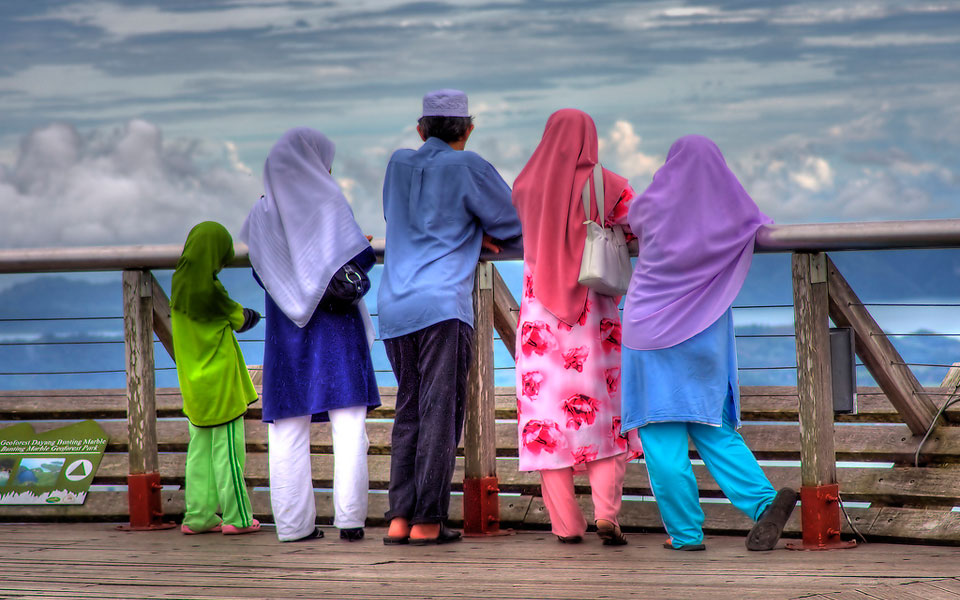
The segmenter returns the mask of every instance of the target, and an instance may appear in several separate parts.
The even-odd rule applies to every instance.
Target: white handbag
[[[605,226],[604,217],[604,191],[601,165],[597,163],[593,174],[594,186],[600,223],[590,219],[590,183],[589,176],[582,193],[585,214],[587,219],[584,223],[587,228],[583,256],[578,281],[582,285],[608,296],[621,296],[626,293],[632,273],[632,268],[622,227],[618,225]]]

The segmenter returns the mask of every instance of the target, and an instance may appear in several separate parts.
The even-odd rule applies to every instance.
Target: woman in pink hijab
[[[590,481],[598,534],[608,546],[626,544],[618,520],[629,441],[620,432],[620,337],[619,298],[604,296],[577,283],[586,233],[585,219],[599,220],[595,193],[591,191],[591,215],[585,215],[581,194],[585,186],[593,187],[594,166],[598,163],[598,141],[595,124],[585,112],[566,108],[549,116],[541,142],[514,183],[512,197],[522,225],[524,244],[524,278],[517,337],[516,364],[520,471],[540,471],[543,495],[554,533],[562,543],[580,543],[587,526],[574,494],[574,471],[586,471]],[[633,191],[625,179],[603,168],[604,209],[606,221],[624,225]]]
[[[668,535],[667,548],[678,550],[703,550],[703,513],[699,505],[698,489],[689,458],[689,439],[728,499],[756,523],[745,541],[749,550],[773,550],[796,503],[796,492],[787,488],[776,492],[736,429],[740,426],[739,388],[731,306],[740,290],[750,267],[757,230],[772,220],[761,212],[727,166],[718,146],[703,136],[686,136],[676,141],[647,189],[631,204],[628,221],[640,239],[639,253],[624,306],[623,327],[623,430],[639,430],[651,485]]]

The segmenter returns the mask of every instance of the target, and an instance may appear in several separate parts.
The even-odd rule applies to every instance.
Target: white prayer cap
[[[423,98],[422,113],[422,117],[435,116],[460,117],[469,117],[467,96],[463,91],[452,89],[441,89],[427,93]]]

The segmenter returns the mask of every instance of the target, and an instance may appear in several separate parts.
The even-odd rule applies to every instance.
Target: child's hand
[[[241,333],[246,332],[256,326],[261,319],[261,315],[255,310],[248,308],[243,308],[244,321],[241,327],[236,332]]]

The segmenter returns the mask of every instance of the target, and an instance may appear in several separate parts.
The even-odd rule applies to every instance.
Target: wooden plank
[[[858,590],[866,599],[873,600],[930,600],[928,596],[924,595],[917,595],[915,590],[912,591],[905,588],[904,584],[881,584],[883,585],[865,587]]]
[[[495,426],[493,373],[493,323],[494,319],[493,266],[491,262],[481,262],[477,267],[473,294],[474,314],[474,336],[473,359],[468,378],[468,392],[465,410],[464,439],[465,472],[467,477],[480,478],[496,476],[497,440]]]
[[[865,501],[887,505],[920,505],[960,506],[960,468],[954,467],[920,468],[838,468],[838,480],[844,499],[850,501]],[[540,496],[540,477],[538,473],[519,471],[517,458],[499,458],[496,464],[501,492]],[[100,465],[94,484],[125,484],[127,471],[126,456],[121,453],[106,453]],[[628,496],[652,496],[645,464],[632,462],[627,465],[623,493]],[[185,453],[160,453],[159,468],[162,483],[183,485]],[[245,477],[249,486],[269,486],[269,480],[266,453],[249,453],[246,460]],[[368,459],[370,490],[385,490],[389,485],[390,455],[370,455]],[[328,454],[315,454],[311,456],[314,488],[331,488],[333,483],[333,457]],[[775,488],[790,487],[796,488],[801,484],[799,467],[765,466],[763,470]],[[708,498],[723,497],[722,492],[704,465],[693,465],[701,496]],[[464,466],[462,457],[457,459],[453,480],[453,490],[462,490]],[[574,480],[577,493],[590,494],[590,487],[585,475],[578,475]]]
[[[262,369],[263,371],[262,365],[247,365],[248,371],[255,386],[257,388],[258,394],[263,393],[261,392],[263,376]]]
[[[905,425],[837,425],[835,429],[835,443],[837,459],[848,461],[879,461],[912,464],[918,438],[912,435]],[[799,460],[800,434],[797,426],[788,424],[746,424],[739,431],[756,456],[763,460]],[[925,443],[920,460],[931,463],[955,464],[960,461],[960,427],[944,427],[937,430]],[[189,438],[185,418],[158,421],[157,428],[160,449],[164,452],[184,452]],[[510,421],[498,421],[495,426],[497,457],[517,457],[517,424]],[[370,441],[370,454],[389,454],[392,424],[388,422],[368,421],[367,428]],[[103,421],[99,423],[108,435],[107,452],[126,452],[128,446],[125,424],[114,421]],[[266,426],[257,420],[246,420],[247,452],[265,452],[267,448]],[[328,454],[332,452],[329,424],[317,424],[311,430],[311,452],[319,454]],[[62,425],[56,422],[39,422],[34,424],[37,431],[46,431]],[[10,425],[16,422],[0,422],[0,428]],[[691,457],[696,456],[691,445]]]
[[[85,504],[68,506],[27,505],[23,506],[0,505],[0,523],[27,519],[39,521],[88,520],[124,522],[129,518],[126,492],[115,491],[89,492]],[[501,521],[516,524],[522,523],[529,510],[532,499],[528,496],[505,496],[500,498]],[[184,512],[184,494],[182,490],[163,490],[161,494],[163,512],[167,520],[180,520]],[[248,489],[253,512],[255,517],[265,523],[273,523],[269,492]],[[387,494],[382,492],[368,494],[368,524],[385,524],[384,514],[389,507]],[[314,494],[319,523],[332,524],[334,510],[332,492],[322,491]],[[448,521],[453,524],[460,524],[463,518],[462,503],[455,497],[450,504]]]
[[[825,254],[794,253],[792,259],[792,271],[795,315],[799,410],[801,442],[802,485],[817,486],[836,483],[835,451],[833,433],[833,405],[827,310],[827,280],[825,272]]]
[[[829,314],[838,327],[853,327],[855,334],[856,353],[914,434],[922,435],[931,424],[936,413],[936,408],[912,372],[893,345],[832,262],[827,258],[829,285]]]
[[[493,277],[493,294],[494,310],[493,319],[494,327],[511,356],[515,361],[516,338],[518,326],[519,306],[494,264],[492,273]]]
[[[102,390],[62,390],[0,391],[0,420],[66,420],[72,422],[88,419],[125,419],[127,412],[127,393],[125,389],[104,389]],[[158,417],[181,417],[182,400],[178,388],[162,388],[156,390],[156,398],[155,409]]]
[[[954,362],[944,377],[940,386],[943,388],[950,388],[954,390],[954,392],[960,388],[960,362]]]
[[[935,589],[938,593],[940,592],[951,593],[960,599],[960,578],[954,577],[955,578],[950,578],[925,582],[925,587],[931,588],[932,593]],[[948,597],[945,593],[944,598]]]
[[[847,512],[853,515],[873,512],[876,516],[864,527],[857,526],[868,539],[885,540],[893,540],[916,543],[957,543],[960,539],[960,513],[940,510],[928,510],[912,508],[882,507],[880,508],[858,509],[847,508]]]
[[[73,422],[88,418],[97,419],[126,418],[126,391],[122,389],[99,390],[44,390],[28,391],[12,390],[0,391],[0,420],[34,420],[65,419]],[[798,422],[798,401],[797,388],[792,386],[741,386],[741,413],[743,421],[759,421]],[[859,388],[857,413],[835,415],[835,421],[845,423],[902,423],[902,419],[878,387],[864,386]],[[182,400],[178,388],[156,388],[156,410],[158,418],[181,417]],[[516,404],[515,387],[495,387],[495,413],[497,419],[516,419]],[[382,406],[369,413],[370,419],[389,419],[394,417],[396,387],[381,387],[380,392]],[[938,408],[956,391],[952,388],[931,387],[924,390]],[[954,404],[945,411],[946,421],[960,425],[960,404]],[[257,402],[248,408],[247,419],[261,419],[261,404]],[[248,366],[253,377],[259,372],[257,365]]]
[[[157,472],[157,446],[153,333],[153,296],[152,273],[127,270],[122,275],[124,330],[128,401],[127,406],[128,443],[130,475]]]
[[[747,421],[798,421],[796,389],[787,387],[748,387],[741,387],[741,417]],[[903,423],[902,418],[879,387],[863,386],[858,388],[857,399],[857,412],[853,414],[838,414],[834,416],[835,422],[850,423]],[[954,394],[953,388],[929,387],[924,389],[924,393],[938,408]],[[947,408],[944,414],[946,421],[952,424],[960,423],[960,405],[956,404]]]
[[[837,562],[836,554],[825,553],[798,555],[781,551],[764,555],[762,560],[744,560],[741,538],[709,538],[709,552],[691,556],[668,552],[658,546],[662,536],[631,534],[628,548],[601,547],[592,535],[578,548],[558,544],[546,533],[529,533],[487,540],[470,539],[451,548],[385,548],[378,542],[383,530],[371,530],[368,541],[348,545],[329,538],[306,544],[280,544],[270,533],[227,539],[217,535],[186,539],[176,531],[118,536],[108,529],[90,523],[48,532],[55,524],[20,530],[17,525],[4,525],[1,536],[22,540],[3,563],[6,597],[101,598],[371,598],[428,600],[432,598],[546,598],[565,599],[637,597],[675,599],[710,598],[714,600],[797,597],[798,589],[809,595],[843,587],[868,586],[879,571],[887,582],[916,580],[919,576],[902,563],[901,548],[887,547],[882,555],[871,551],[855,552],[842,572],[830,567],[829,558]],[[949,572],[950,560],[921,547],[915,554],[933,572]]]
[[[269,529],[259,534],[229,538],[214,535],[185,537],[176,530],[138,533],[117,532],[109,523],[57,523],[24,525],[11,523],[0,526],[0,562],[4,598],[110,599],[203,598],[309,598],[423,600],[438,598],[562,599],[667,598],[674,600],[808,598],[851,598],[847,592],[900,585],[914,595],[914,587],[935,585],[956,573],[955,551],[941,548],[870,543],[853,551],[796,553],[780,550],[760,555],[745,553],[742,536],[708,536],[706,553],[677,553],[662,549],[663,533],[628,533],[628,547],[604,547],[590,534],[580,546],[559,545],[548,531],[522,532],[508,537],[472,538],[451,546],[421,548],[382,546],[383,529],[369,528],[364,542],[342,543],[330,528],[325,539],[302,544],[281,544]]]
[[[901,588],[925,600],[960,600],[960,582],[955,579],[941,579],[941,580],[909,582],[900,585]],[[941,586],[954,586],[957,591],[951,591]]]
[[[153,328],[157,337],[167,352],[171,359],[175,361],[170,304],[168,297],[159,283],[151,272],[146,272],[149,278],[152,286],[153,308]]]

